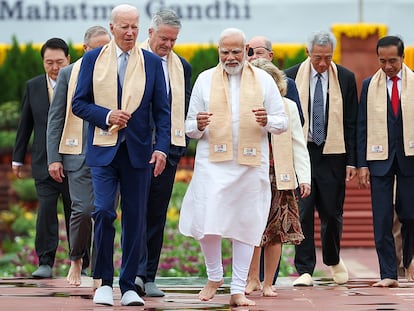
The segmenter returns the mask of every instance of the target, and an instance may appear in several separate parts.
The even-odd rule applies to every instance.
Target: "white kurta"
[[[261,148],[261,166],[255,167],[237,164],[237,149],[239,122],[239,109],[240,75],[229,76],[229,94],[232,111],[232,121],[234,156],[232,161],[216,162],[209,162],[209,133],[208,128],[202,132],[197,129],[196,117],[198,112],[209,111],[209,102],[212,74],[214,69],[210,69],[200,74],[193,88],[186,123],[186,134],[192,138],[199,139],[196,151],[194,174],[184,197],[180,214],[179,229],[181,233],[199,240],[206,235],[218,235],[223,237],[237,240],[252,245],[259,245],[267,221],[271,200],[271,193],[269,179],[269,147],[267,132],[280,133],[287,129],[287,120],[279,90],[271,77],[264,71],[254,67],[262,85],[264,101],[263,105],[268,113],[268,124],[262,129]]]

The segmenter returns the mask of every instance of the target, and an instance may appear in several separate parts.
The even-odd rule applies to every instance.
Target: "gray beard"
[[[244,63],[245,62],[241,62],[235,67],[229,67],[222,63],[222,67],[223,67],[227,74],[232,75],[240,74],[241,71],[243,67]]]

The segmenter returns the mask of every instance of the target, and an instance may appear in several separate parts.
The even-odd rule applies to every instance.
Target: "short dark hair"
[[[63,39],[57,38],[52,38],[48,40],[43,44],[43,45],[40,52],[43,60],[45,51],[47,48],[52,49],[60,49],[64,52],[65,56],[68,56],[69,54],[69,48],[67,44]]]
[[[376,50],[378,56],[378,50],[380,47],[395,46],[397,47],[398,55],[398,56],[402,57],[404,54],[404,43],[402,39],[400,37],[396,36],[385,36],[378,40]]]

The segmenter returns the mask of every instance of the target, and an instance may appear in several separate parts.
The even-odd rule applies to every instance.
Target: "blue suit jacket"
[[[304,124],[304,118],[303,111],[302,109],[300,100],[299,95],[295,81],[291,78],[290,77],[286,77],[287,83],[287,91],[285,97],[289,99],[290,99],[296,103],[299,114],[300,119],[302,127]]]
[[[121,131],[125,134],[125,138],[128,149],[129,158],[133,167],[138,168],[142,168],[147,166],[152,154],[153,150],[161,151],[168,155],[170,143],[170,131],[171,123],[170,110],[166,91],[164,75],[160,58],[150,52],[143,50],[144,60],[145,60],[146,82],[143,97],[139,108],[132,115],[127,127]],[[107,147],[93,145],[94,131],[95,126],[107,130],[106,117],[110,110],[94,102],[93,85],[93,75],[95,62],[102,48],[99,48],[85,53],[80,70],[77,86],[73,101],[72,109],[74,114],[89,122],[88,137],[86,156],[86,163],[90,166],[106,166],[110,164],[115,156],[120,144],[120,135],[118,135],[118,140],[115,146]],[[156,128],[155,141],[154,149],[153,148],[152,139],[151,114],[154,120]],[[118,84],[118,94],[121,94],[119,82]]]
[[[387,99],[387,116],[388,144],[389,152],[388,159],[384,160],[366,161],[367,139],[367,99],[368,89],[372,76],[363,81],[359,106],[358,105],[357,142],[357,167],[368,167],[372,176],[383,176],[387,174],[396,158],[399,167],[403,175],[408,176],[414,176],[414,157],[410,156],[409,157],[405,156],[403,144],[403,134],[402,130],[403,126],[401,112],[395,117],[392,110],[389,95]]]

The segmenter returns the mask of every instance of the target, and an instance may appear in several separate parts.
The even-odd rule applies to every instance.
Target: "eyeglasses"
[[[267,51],[267,52],[271,52],[271,50],[265,47],[261,46],[257,47],[254,48],[250,47],[249,47],[247,56],[253,56],[255,53],[255,50],[258,49],[263,49]],[[257,54],[259,55],[264,54],[264,52],[258,51],[256,53]]]

